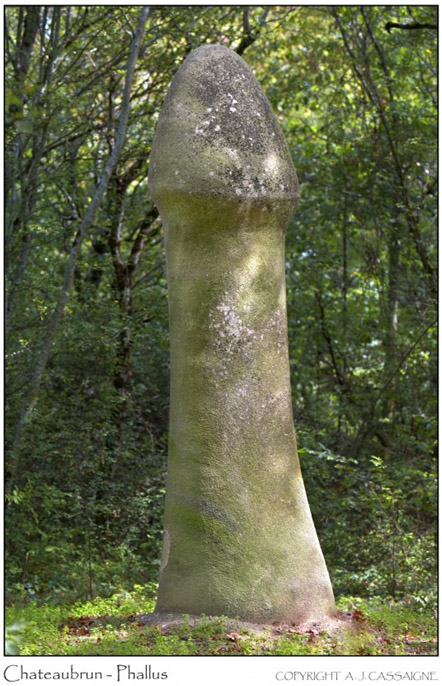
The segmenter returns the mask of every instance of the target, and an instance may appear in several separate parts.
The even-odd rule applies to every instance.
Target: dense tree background
[[[190,50],[202,44],[218,42],[237,50],[250,65],[266,91],[287,138],[300,179],[302,197],[287,235],[287,287],[293,399],[301,461],[312,510],[336,593],[393,596],[424,607],[435,595],[437,341],[436,336],[437,6],[151,7],[146,17],[139,6],[18,6],[5,9],[6,91],[6,390],[7,583],[9,599],[88,597],[156,579],[159,562],[168,426],[168,342],[167,295],[162,226],[147,187],[149,156],[156,121],[171,77]]]

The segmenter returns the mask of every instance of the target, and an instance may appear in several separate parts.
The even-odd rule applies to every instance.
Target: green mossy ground
[[[30,603],[24,606],[16,604],[6,609],[6,626],[7,654],[37,655],[296,655],[437,655],[437,621],[432,612],[376,598],[369,601],[359,598],[343,597],[338,600],[339,611],[337,620],[326,626],[249,625],[222,617],[201,617],[195,622],[188,614],[175,621],[160,617],[153,620],[147,615],[154,610],[156,588],[153,584],[147,587],[135,586],[131,593],[118,593],[107,599],[97,598],[87,602],[57,605]]]

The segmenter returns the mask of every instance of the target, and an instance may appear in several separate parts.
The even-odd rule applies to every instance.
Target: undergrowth
[[[369,601],[361,598],[341,597],[338,602],[339,620],[335,626],[325,629],[315,625],[303,630],[298,627],[270,625],[259,629],[233,622],[225,617],[201,617],[195,624],[189,616],[183,615],[180,622],[148,624],[145,616],[154,611],[156,584],[144,586],[136,585],[132,592],[116,593],[110,597],[69,604],[56,604],[31,602],[25,605],[15,604],[6,610],[6,649],[8,654],[37,655],[316,655],[437,655],[437,620],[429,610],[417,609],[402,603],[377,599]]]

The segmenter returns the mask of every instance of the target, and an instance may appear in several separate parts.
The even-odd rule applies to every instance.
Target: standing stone
[[[298,197],[297,178],[284,137],[264,93],[246,63],[232,50],[213,44],[192,51],[176,73],[166,97],[155,134],[149,176],[150,190],[164,222],[168,273],[171,355],[171,396],[169,451],[163,549],[157,611],[236,616],[245,620],[302,622],[334,613],[333,592],[311,516],[297,456],[290,390],[285,289],[284,237]]]

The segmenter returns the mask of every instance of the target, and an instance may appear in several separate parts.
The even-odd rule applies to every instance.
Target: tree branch
[[[158,210],[153,207],[152,213],[145,218],[140,227],[137,235],[132,247],[127,264],[127,268],[130,272],[134,272],[139,260],[142,251],[147,238],[154,233],[155,227],[155,221],[159,215]]]
[[[395,28],[403,30],[412,30],[431,29],[438,30],[438,24],[426,23],[421,23],[417,22],[406,24],[401,24],[394,22],[388,22],[383,28],[389,33],[391,33],[391,29]]]
[[[252,32],[250,21],[250,7],[245,7],[243,15],[243,36],[238,46],[235,50],[236,54],[242,55],[246,49],[256,41],[266,21],[267,16],[270,10],[270,7],[266,7],[259,21],[259,28]]]
[[[332,364],[334,370],[339,384],[342,388],[346,388],[346,381],[342,374],[338,364],[333,345],[331,336],[326,323],[324,306],[320,295],[318,291],[315,291],[315,297],[319,307],[321,324],[321,330],[324,338],[327,344]]]

